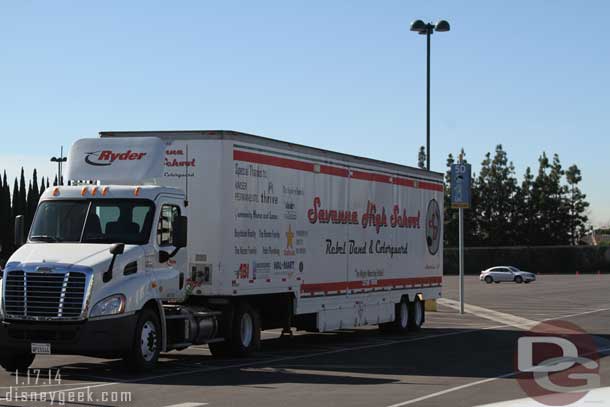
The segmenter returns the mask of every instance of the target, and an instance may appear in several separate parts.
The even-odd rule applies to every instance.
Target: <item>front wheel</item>
[[[133,345],[129,354],[124,357],[127,366],[131,371],[140,372],[151,369],[156,365],[160,352],[160,338],[161,332],[159,319],[156,313],[150,309],[146,308],[141,312],[137,322]]]
[[[519,284],[523,283],[523,278],[520,276],[516,276],[514,281]]]
[[[491,284],[493,282],[493,278],[490,276],[486,276],[484,279],[487,284]]]
[[[13,372],[18,371],[22,372],[27,370],[34,361],[36,354],[26,353],[25,354],[5,355],[0,356],[0,365],[8,372]]]

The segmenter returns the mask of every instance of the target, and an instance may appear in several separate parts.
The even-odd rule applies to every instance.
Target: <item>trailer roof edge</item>
[[[171,138],[171,136],[182,139],[191,139],[195,140],[206,139],[231,140],[243,142],[248,142],[274,148],[289,148],[294,151],[309,154],[320,154],[337,159],[362,163],[365,162],[372,165],[380,165],[386,168],[391,167],[402,171],[407,170],[424,176],[439,177],[443,180],[444,174],[440,172],[423,170],[419,168],[391,162],[384,161],[367,157],[358,156],[320,148],[279,140],[247,133],[230,130],[166,130],[162,131],[99,131],[100,137],[144,137],[157,136],[163,138]]]

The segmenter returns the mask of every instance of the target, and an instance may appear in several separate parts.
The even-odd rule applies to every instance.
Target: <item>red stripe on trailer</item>
[[[347,177],[349,176],[349,172],[347,169],[329,166],[325,165],[321,165],[320,168],[320,173],[330,175],[338,176],[343,177]]]
[[[319,172],[323,174],[344,177],[350,177],[354,179],[398,185],[426,190],[443,191],[444,189],[443,185],[436,183],[391,176],[391,175],[377,173],[358,170],[352,170],[350,175],[349,169],[326,165],[319,165]],[[239,150],[233,150],[233,160],[255,163],[310,172],[315,172],[315,165],[308,162],[280,157],[257,153]]]
[[[411,285],[434,285],[441,284],[442,280],[442,277],[422,277],[420,278],[400,278],[379,280],[374,284],[365,284],[361,281],[320,283],[302,284],[301,287],[301,292],[311,293],[316,292],[343,291],[348,289],[357,290],[363,290],[367,288],[388,287]]]
[[[235,160],[270,165],[278,167],[294,169],[312,172],[314,171],[314,164],[280,157],[265,155],[257,153],[235,150],[234,149],[233,159]]]

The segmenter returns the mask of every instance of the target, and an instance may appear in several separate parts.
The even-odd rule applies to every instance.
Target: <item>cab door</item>
[[[158,290],[158,298],[165,300],[180,300],[184,299],[188,255],[187,254],[187,248],[181,248],[176,251],[176,246],[174,246],[174,229],[177,218],[184,214],[184,208],[181,200],[164,198],[160,200],[158,204],[157,217],[154,230],[156,234],[154,243],[155,251],[155,268],[153,279],[152,286]],[[162,251],[174,255],[164,262]]]

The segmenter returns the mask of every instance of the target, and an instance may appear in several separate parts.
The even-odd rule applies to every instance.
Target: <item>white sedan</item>
[[[536,275],[530,272],[519,270],[518,268],[511,266],[497,266],[481,271],[480,281],[484,281],[489,284],[493,282],[497,283],[504,282],[529,283],[536,280]]]

